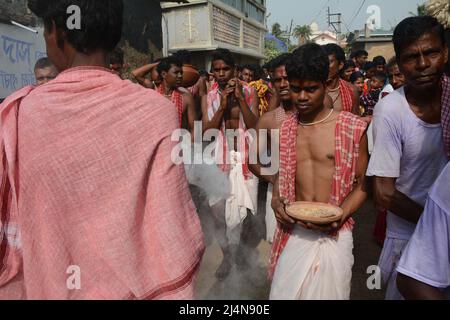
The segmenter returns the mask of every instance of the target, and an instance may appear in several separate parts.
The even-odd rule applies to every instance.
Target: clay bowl
[[[183,67],[183,80],[182,85],[184,88],[188,88],[193,86],[196,84],[200,77],[198,70],[193,66],[192,65],[184,64]]]
[[[343,215],[343,211],[341,208],[328,204],[324,203],[312,202],[295,202],[288,205],[286,209],[287,214],[293,218],[300,221],[307,223],[312,223],[318,225],[323,225],[330,224],[334,222],[340,221]]]

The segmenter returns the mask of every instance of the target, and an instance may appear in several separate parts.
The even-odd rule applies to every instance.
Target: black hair
[[[334,54],[337,60],[340,62],[344,63],[346,59],[344,50],[338,45],[336,44],[328,44],[323,46],[325,50],[328,55],[332,55]]]
[[[36,61],[34,68],[34,70],[47,68],[48,67],[53,67],[54,65],[48,57],[43,57]]]
[[[259,64],[255,64],[251,65],[253,72],[253,81],[257,81],[263,78],[263,76],[264,72],[262,68]]]
[[[100,49],[110,52],[116,47],[121,38],[123,19],[123,0],[54,0],[50,1],[46,0],[28,0],[28,8],[37,16],[43,19],[44,25],[47,30],[52,30],[53,21],[57,29],[64,31],[66,35],[67,42],[75,48],[79,52],[86,54],[92,53],[94,51]],[[81,9],[81,29],[69,29],[66,22],[72,13],[67,13],[67,9],[74,4]]]
[[[209,75],[207,71],[202,69],[198,71],[201,78],[202,77],[209,77]]]
[[[294,51],[294,52],[286,65],[286,69],[289,79],[300,79],[316,81],[323,83],[325,83],[328,78],[329,70],[329,60],[328,55],[324,48],[317,44],[311,43],[302,46]]]
[[[360,72],[359,71],[357,72],[352,73],[352,75],[350,77],[350,82],[353,83],[359,78],[363,78],[364,80],[364,75]]]
[[[253,72],[255,72],[254,65],[246,64],[244,65],[243,65],[239,67],[239,71],[243,71],[245,69],[249,70]]]
[[[398,65],[397,60],[395,55],[394,57],[393,57],[387,62],[386,69],[387,70],[395,66],[396,65]]]
[[[124,63],[124,53],[122,49],[118,48],[117,48],[109,54],[109,63],[112,64],[118,64],[123,65]]]
[[[355,62],[352,60],[346,60],[344,64],[344,66],[343,71],[344,71],[349,68],[351,67],[355,68],[356,66]]]
[[[382,72],[377,72],[372,76],[375,78],[379,80],[380,80],[380,82],[384,84],[385,82],[386,84],[387,77],[386,73]]]
[[[365,50],[359,50],[354,53],[354,57],[357,58],[364,56],[368,56],[369,55],[367,51]]]
[[[373,58],[373,62],[375,66],[384,65],[386,65],[386,59],[382,56],[377,56]]]
[[[191,64],[191,52],[187,50],[178,50],[174,55],[178,57],[184,65],[185,64]]]
[[[291,57],[291,54],[287,53],[284,53],[271,60],[268,64],[269,64],[269,69],[267,69],[271,72],[272,72],[276,71],[274,70],[282,66],[286,66],[287,63]]]
[[[167,72],[170,70],[173,65],[182,68],[182,62],[177,55],[173,55],[162,59],[158,65],[157,66],[157,71],[160,75],[163,71]]]
[[[364,64],[363,69],[363,70],[367,71],[377,66],[371,61],[368,61]]]
[[[233,68],[237,65],[236,64],[233,56],[231,52],[227,49],[219,48],[212,53],[212,62],[219,60],[223,60],[227,65]]]
[[[417,40],[422,36],[427,33],[433,33],[439,37],[444,47],[446,43],[444,27],[440,24],[436,18],[429,16],[419,16],[417,17],[410,17],[405,19],[398,24],[394,31],[393,40],[395,52],[398,58],[401,54],[401,51],[407,46],[411,44]]]

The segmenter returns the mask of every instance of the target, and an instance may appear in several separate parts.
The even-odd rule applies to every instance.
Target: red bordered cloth
[[[360,141],[367,127],[367,123],[359,119],[359,117],[347,112],[341,112],[338,117],[335,132],[335,173],[333,177],[332,190],[330,204],[340,206],[353,189],[359,155],[359,149]],[[280,136],[280,159],[279,184],[280,196],[286,199],[290,202],[296,202],[295,182],[296,172],[296,146],[298,122],[298,114],[293,114],[282,125]],[[272,278],[279,258],[289,239],[291,229],[278,223],[273,243],[269,267],[269,278]],[[354,222],[351,217],[343,226],[341,230],[352,229]]]

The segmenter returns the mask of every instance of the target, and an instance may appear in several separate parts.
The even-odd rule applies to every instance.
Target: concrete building
[[[315,43],[319,45],[334,44],[340,44],[340,41],[339,41],[336,33],[328,30],[324,31],[319,30],[319,25],[315,22],[314,22],[310,25],[311,33],[310,42],[311,42]]]
[[[162,3],[163,13],[163,48],[165,56],[172,54],[179,50],[185,49],[192,52],[192,63],[198,67],[209,70],[211,63],[210,52],[218,48],[226,48],[234,53],[237,64],[258,63],[264,58],[264,38],[267,31],[265,27],[266,11],[265,0],[189,0],[188,4]]]
[[[393,30],[381,30],[377,29],[372,31],[366,26],[365,30],[356,33],[354,39],[352,43],[352,51],[362,50],[360,49],[366,50],[369,54],[369,60],[371,60],[376,56],[380,55],[384,57],[388,60],[395,55],[395,53],[392,41],[393,35]]]

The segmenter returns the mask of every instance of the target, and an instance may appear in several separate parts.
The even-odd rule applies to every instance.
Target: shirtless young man
[[[220,169],[227,174],[230,184],[229,197],[225,200],[209,198],[217,230],[216,236],[224,255],[223,262],[215,274],[220,281],[226,278],[235,262],[244,267],[249,261],[244,258],[250,259],[260,239],[255,239],[251,234],[252,216],[256,214],[257,202],[258,180],[248,169],[248,148],[249,142],[243,133],[250,129],[254,129],[258,121],[258,100],[255,91],[236,78],[235,71],[235,61],[230,51],[225,49],[218,49],[212,55],[212,70],[218,86],[202,98],[203,133],[210,129],[220,129],[220,136],[215,143],[215,156],[216,162]],[[242,130],[237,136],[233,135],[235,130]],[[232,134],[227,134],[230,129]]]
[[[367,196],[364,186],[368,158],[367,151],[366,123],[350,113],[331,110],[324,105],[329,66],[328,56],[322,47],[315,44],[309,44],[300,48],[286,67],[290,84],[291,100],[298,113],[293,115],[284,122],[281,129],[280,146],[280,171],[274,186],[272,205],[279,223],[272,250],[270,273],[274,273],[270,299],[349,299],[353,261],[352,250],[353,246],[352,227],[354,223],[351,217],[363,203]],[[286,205],[296,201],[306,201],[328,203],[342,207],[344,214],[340,222],[324,226],[319,226],[296,221],[286,214]]]
[[[279,130],[283,122],[295,111],[291,104],[289,86],[285,65],[290,58],[291,54],[283,54],[269,62],[269,71],[272,87],[272,95],[269,104],[269,112],[265,113],[259,120],[256,128],[258,140],[254,141],[258,144],[254,145],[252,151],[259,155],[260,148],[267,150],[266,154],[269,155],[269,151],[271,144],[271,130]],[[251,171],[258,177],[265,180],[259,183],[270,183],[267,187],[266,210],[265,216],[266,228],[266,240],[271,243],[276,229],[276,221],[274,213],[271,207],[272,191],[272,187],[275,175],[266,175],[261,171],[262,166],[259,158],[257,164],[251,163],[249,165]],[[266,188],[259,188],[262,189],[264,193]],[[264,131],[268,132],[265,135]]]
[[[157,91],[168,99],[174,104],[178,111],[180,128],[182,127],[189,130],[193,138],[194,127],[194,123],[196,119],[196,115],[195,104],[191,93],[186,89],[182,87],[183,73],[181,61],[176,56],[171,56],[161,60],[157,67],[157,70],[162,80],[161,86],[157,87]]]
[[[344,111],[351,112],[359,116],[359,92],[357,88],[339,77],[344,67],[345,61],[345,52],[341,47],[335,44],[329,44],[324,46],[324,48],[328,55],[329,59],[329,75],[327,81],[327,85],[326,92],[332,99],[335,111]]]

